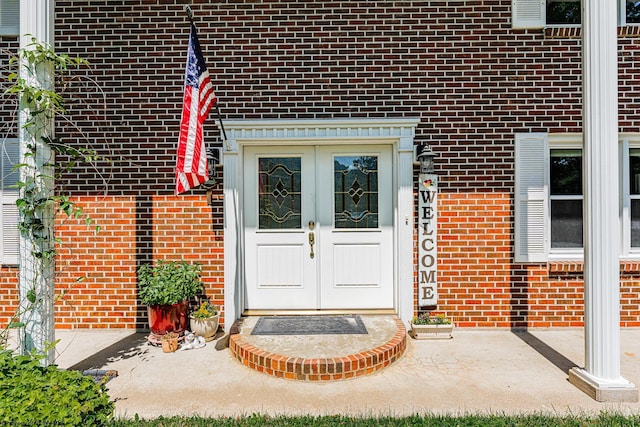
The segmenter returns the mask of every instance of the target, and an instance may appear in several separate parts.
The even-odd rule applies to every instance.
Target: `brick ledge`
[[[549,274],[558,275],[563,275],[567,274],[576,275],[582,275],[584,271],[584,261],[554,261],[552,262],[548,262],[548,270]],[[631,275],[640,273],[640,261],[620,261],[620,274]]]
[[[554,26],[544,28],[544,36],[548,39],[581,39],[581,26]],[[626,25],[617,27],[617,36],[620,38],[636,38],[640,37],[640,25]]]
[[[355,378],[371,374],[380,370],[397,360],[404,352],[406,348],[406,329],[401,320],[396,318],[397,331],[391,340],[380,346],[360,353],[332,358],[309,358],[291,357],[268,352],[256,347],[245,340],[240,333],[241,318],[231,326],[229,347],[234,358],[246,366],[263,373],[281,378],[305,381],[334,381]]]

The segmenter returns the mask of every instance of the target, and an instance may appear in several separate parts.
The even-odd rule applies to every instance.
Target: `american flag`
[[[185,78],[183,106],[177,155],[175,195],[185,192],[192,188],[204,183],[208,178],[208,167],[205,146],[203,138],[203,123],[207,117],[210,110],[216,103],[216,99],[197,36],[195,25],[191,24]]]

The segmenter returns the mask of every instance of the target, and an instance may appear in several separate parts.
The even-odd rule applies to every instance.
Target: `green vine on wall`
[[[91,148],[72,146],[53,136],[53,118],[61,119],[74,126],[66,116],[64,97],[56,91],[57,87],[68,84],[70,70],[89,65],[85,59],[55,53],[51,46],[32,37],[29,45],[18,50],[17,56],[12,56],[9,62],[10,68],[25,67],[24,73],[14,72],[9,74],[7,78],[12,84],[3,94],[17,97],[22,112],[21,121],[21,130],[27,133],[31,142],[23,144],[21,161],[12,169],[20,172],[20,177],[16,184],[19,194],[16,204],[19,214],[18,228],[22,238],[29,241],[31,269],[35,272],[33,282],[25,296],[27,304],[23,303],[4,330],[0,331],[0,348],[6,343],[9,329],[24,326],[20,319],[27,312],[34,309],[42,300],[37,291],[36,282],[42,278],[37,276],[49,266],[53,266],[58,253],[55,247],[62,242],[55,236],[54,225],[56,214],[64,214],[67,218],[82,219],[98,233],[100,229],[75,201],[59,187],[57,192],[53,187],[64,175],[80,164],[94,165],[97,161],[106,160]],[[44,85],[32,76],[49,75],[52,80]],[[50,277],[51,285],[52,289],[54,278]],[[59,155],[63,160],[55,159]],[[83,281],[83,276],[76,281]],[[90,82],[96,83],[87,77]]]

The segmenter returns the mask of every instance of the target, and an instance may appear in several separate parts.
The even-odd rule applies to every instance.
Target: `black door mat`
[[[340,334],[368,334],[367,330],[360,316],[356,315],[346,315],[344,316],[276,316],[260,317],[252,330],[251,335],[317,335]]]

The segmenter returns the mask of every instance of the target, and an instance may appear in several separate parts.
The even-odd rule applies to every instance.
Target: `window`
[[[622,256],[636,258],[640,257],[640,134],[621,134],[621,185],[620,185],[622,196],[621,205],[621,220],[623,233],[621,237],[622,241]]]
[[[631,248],[640,248],[640,148],[631,148],[629,151],[629,182],[630,216],[630,244]]]
[[[0,186],[0,198],[1,202],[0,221],[2,224],[0,231],[0,240],[2,243],[0,250],[0,263],[4,265],[14,265],[18,264],[19,254],[19,242],[18,221],[19,217],[16,202],[18,195],[18,189],[13,187],[19,179],[19,172],[13,169],[14,165],[18,163],[19,155],[19,141],[16,139],[5,139],[3,144],[0,145],[1,150],[0,175],[1,179]]]
[[[640,24],[640,1],[625,1],[625,20],[621,23],[632,24]]]
[[[546,25],[579,25],[581,22],[581,5],[580,0],[570,0],[566,1],[556,0],[546,0]]]
[[[583,248],[583,208],[582,175],[582,152],[580,148],[570,149],[558,149],[550,148],[550,215],[551,237],[551,249],[572,248]]]
[[[20,30],[19,26],[20,18],[19,20],[20,0],[0,0],[0,36],[7,35],[18,36]]]
[[[563,25],[561,26],[574,25],[580,25],[581,21],[581,0],[512,0],[512,28],[542,28],[546,26]],[[617,5],[618,5],[619,25],[640,24],[640,1],[624,0],[618,0]]]

